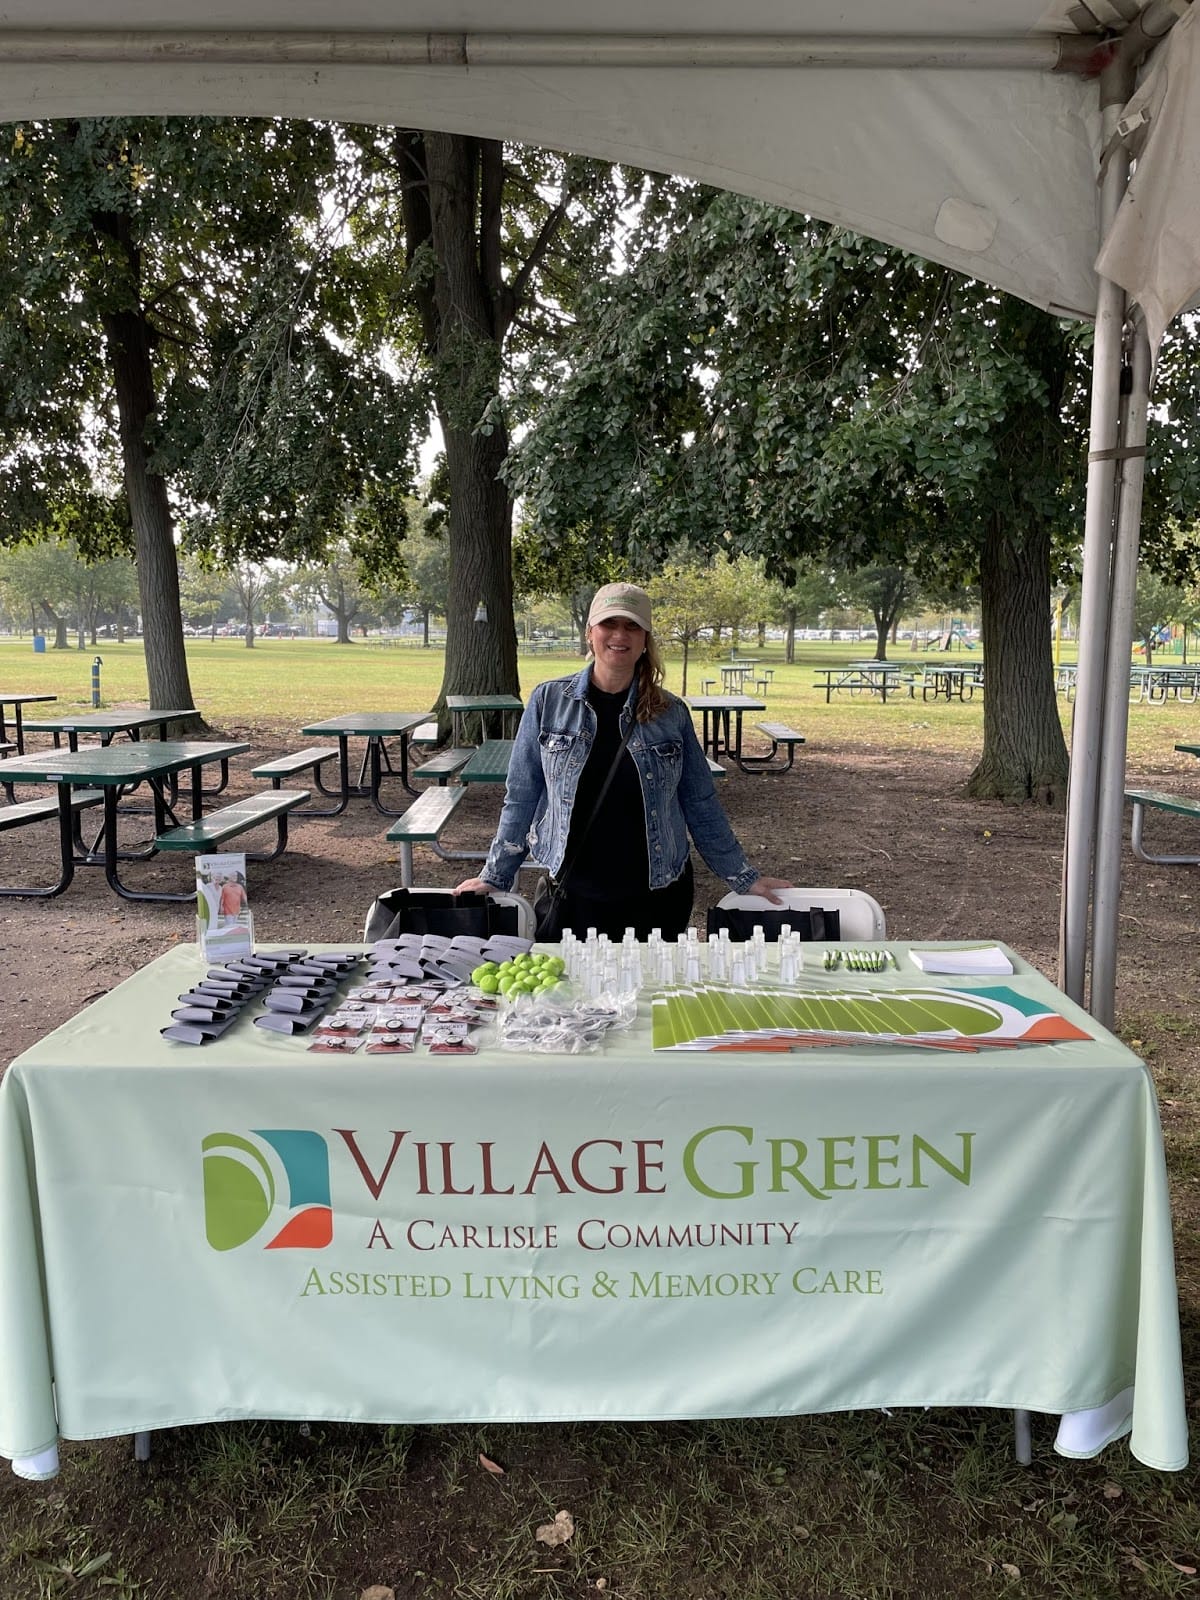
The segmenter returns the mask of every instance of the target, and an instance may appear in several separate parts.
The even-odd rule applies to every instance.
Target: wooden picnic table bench
[[[247,852],[247,860],[269,861],[280,855],[286,847],[288,835],[288,815],[310,798],[309,790],[291,791],[274,789],[242,799],[190,822],[157,833],[154,846],[159,850],[201,852],[220,845],[270,820],[276,821],[276,846],[270,852]]]
[[[1153,790],[1126,790],[1125,797],[1132,807],[1131,836],[1131,848],[1136,858],[1152,864],[1200,864],[1200,855],[1178,855],[1149,853],[1144,847],[1143,838],[1145,812],[1152,809],[1200,819],[1200,800]]]

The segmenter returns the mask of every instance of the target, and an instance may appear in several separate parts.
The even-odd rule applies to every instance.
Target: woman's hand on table
[[[495,889],[494,885],[479,877],[474,877],[462,881],[452,890],[456,895],[464,892],[485,893],[490,893]]]
[[[767,876],[761,876],[745,891],[746,895],[762,898],[776,905],[782,904],[780,897],[775,891],[791,889],[792,885],[790,881]]]

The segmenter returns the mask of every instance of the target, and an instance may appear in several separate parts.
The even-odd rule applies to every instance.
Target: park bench
[[[726,769],[720,762],[710,757],[706,757],[711,774],[715,777],[722,777],[726,775]]]
[[[433,755],[412,771],[411,777],[424,779],[431,778],[436,779],[438,786],[445,786],[474,755],[476,747],[453,747]]]
[[[744,769],[765,773],[784,773],[793,767],[795,747],[806,743],[806,737],[783,723],[759,722],[755,726],[771,740],[771,751],[765,756],[743,756],[740,761]],[[786,746],[788,760],[781,764],[774,764],[779,756],[781,746]]]
[[[310,799],[308,790],[292,791],[274,789],[243,799],[191,822],[179,825],[158,834],[154,840],[157,850],[201,852],[220,845],[272,819],[276,822],[277,836],[274,849],[268,852],[247,853],[247,860],[264,861],[275,859],[287,846],[289,813]]]
[[[60,815],[57,795],[11,805],[0,808],[0,831],[5,831]],[[75,812],[103,802],[103,791],[96,789],[72,789],[70,799],[71,810]]]
[[[439,741],[438,721],[434,720],[420,724],[410,735],[410,744],[423,747],[436,747]]]
[[[14,743],[6,742],[0,742],[0,761],[6,758],[11,753],[15,752],[17,747]],[[2,784],[9,801],[13,802],[13,786],[10,784]]]
[[[438,851],[438,841],[450,818],[468,792],[460,785],[440,785],[426,790],[389,829],[386,836],[387,842],[400,844],[401,886],[410,888],[413,883],[412,847],[414,843],[428,843]]]
[[[336,759],[339,754],[337,747],[316,746],[307,748],[266,762],[252,769],[252,775],[257,778],[269,778],[273,790],[279,791],[283,780],[311,770],[316,787],[324,794],[332,795],[336,792],[327,789],[321,777],[321,767],[326,761]],[[296,814],[316,817],[336,814],[342,808],[336,804],[333,808],[309,809]]]
[[[1200,864],[1200,855],[1183,855],[1153,854],[1146,851],[1143,844],[1143,831],[1146,810],[1153,809],[1200,819],[1200,800],[1156,791],[1126,790],[1125,797],[1132,807],[1131,846],[1135,857],[1152,864]]]

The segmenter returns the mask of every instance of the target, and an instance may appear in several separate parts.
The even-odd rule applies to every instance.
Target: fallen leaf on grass
[[[478,1456],[478,1462],[486,1471],[495,1475],[504,1475],[506,1470],[481,1452]]]
[[[575,1531],[575,1525],[571,1513],[566,1510],[560,1510],[556,1514],[554,1521],[538,1527],[535,1534],[536,1540],[552,1547],[564,1544],[572,1537]]]
[[[1197,1572],[1196,1566],[1179,1563],[1168,1557],[1170,1564],[1174,1567],[1181,1573],[1188,1576],[1194,1576]]]
[[[1103,1495],[1105,1499],[1112,1500],[1120,1498],[1123,1494],[1123,1489],[1117,1484],[1110,1482],[1106,1482],[1103,1486]]]
[[[392,1588],[384,1585],[372,1585],[361,1592],[359,1600],[395,1600],[395,1593]]]
[[[1012,1579],[1017,1579],[1022,1575],[1020,1569],[1016,1564],[1005,1562],[1001,1564],[1000,1570],[1008,1577]]]

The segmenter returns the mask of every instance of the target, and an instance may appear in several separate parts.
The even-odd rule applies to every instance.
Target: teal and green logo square
[[[263,1248],[323,1249],[331,1244],[333,1233],[328,1147],[324,1137],[309,1129],[252,1130],[249,1136],[217,1131],[202,1140],[206,1239],[214,1249],[224,1252],[247,1244],[264,1230],[280,1202],[288,1210],[287,1220],[265,1240]]]

